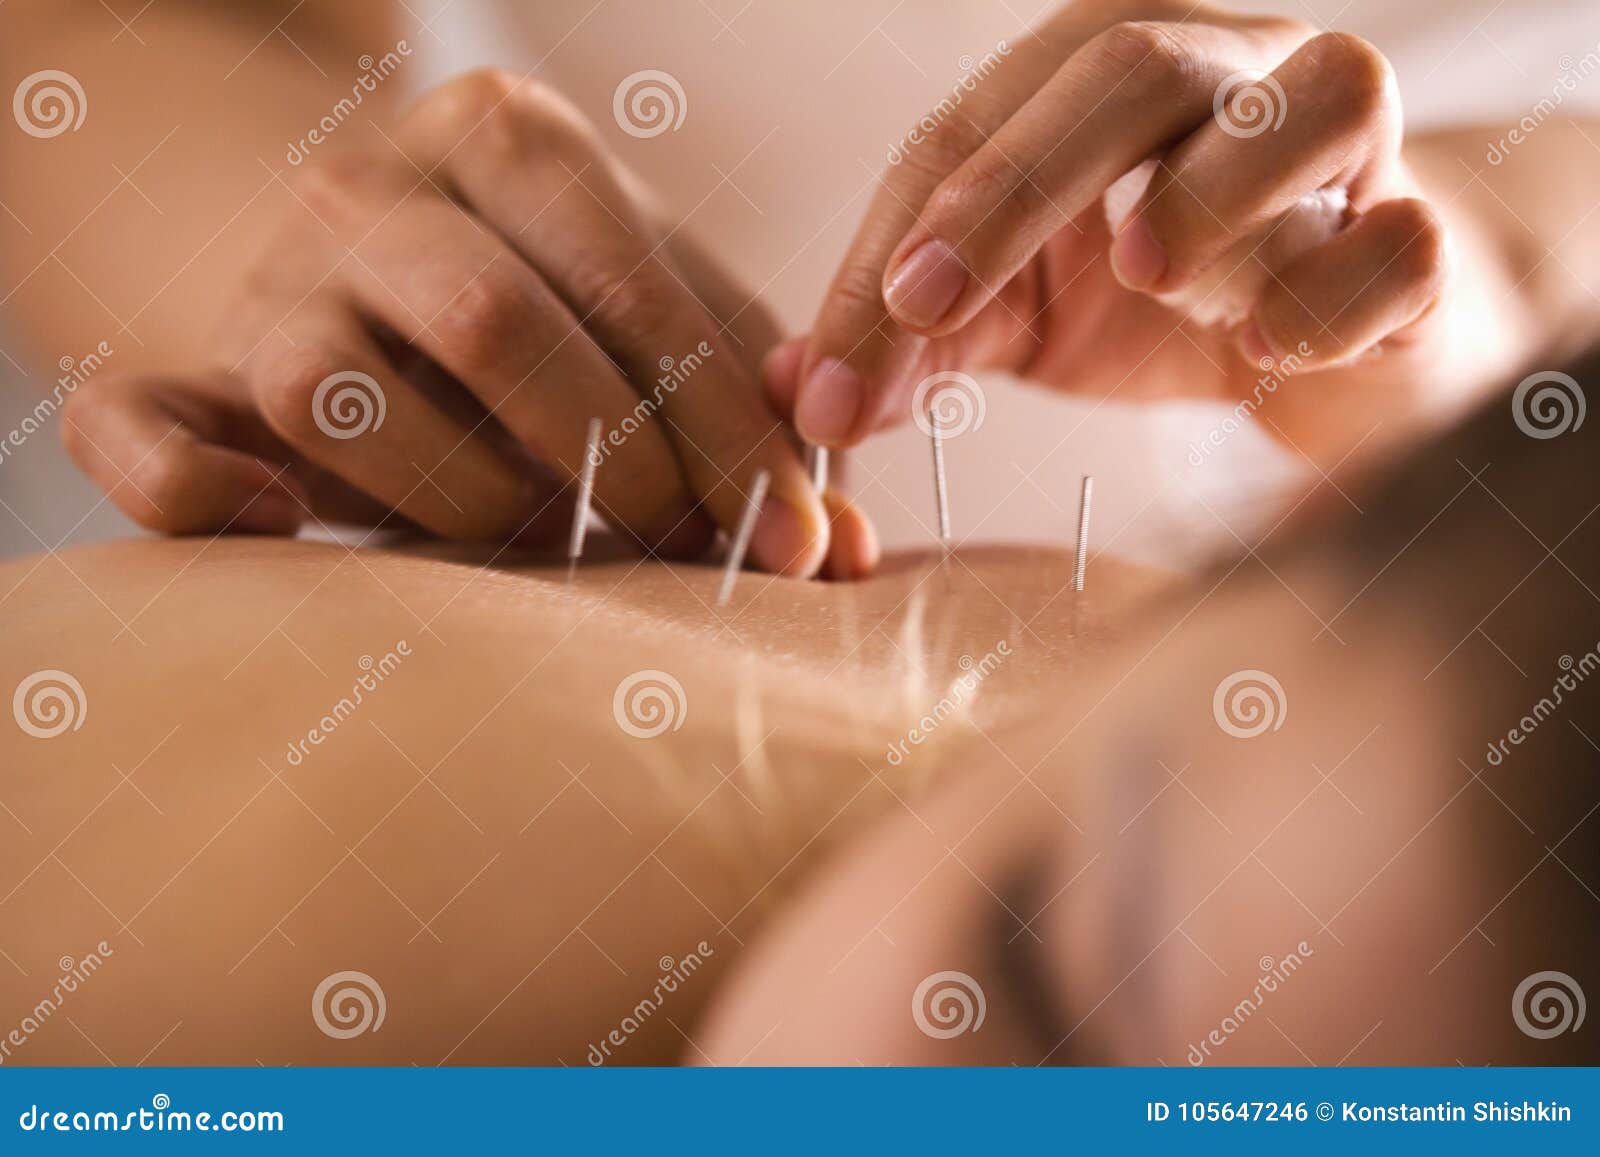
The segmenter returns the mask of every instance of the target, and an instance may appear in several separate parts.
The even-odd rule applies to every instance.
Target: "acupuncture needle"
[[[600,456],[599,448],[602,426],[600,418],[594,417],[588,424],[584,456],[579,479],[579,491],[570,532],[567,555],[568,561],[567,580],[571,581],[583,552],[592,504],[595,478]]]
[[[940,540],[948,552],[950,546],[951,533],[941,415],[935,410],[929,412],[933,471],[938,523]]]
[[[824,446],[812,446],[811,451],[811,473],[813,487],[820,496],[825,492],[827,487],[829,474],[829,449]]]
[[[728,602],[741,569],[770,484],[770,472],[762,470],[755,475],[747,503],[728,553],[723,576],[715,603],[720,606]]]
[[[1082,478],[1077,534],[1077,550],[1075,562],[1073,586],[1075,591],[1082,592],[1084,588],[1088,541],[1094,478],[1089,474]]]

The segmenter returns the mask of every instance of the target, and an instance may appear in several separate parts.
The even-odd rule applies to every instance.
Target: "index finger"
[[[883,274],[895,249],[915,224],[932,191],[990,138],[1053,70],[1052,59],[1066,55],[1063,46],[1079,35],[1074,25],[1082,20],[1069,14],[1013,48],[1003,41],[965,76],[955,97],[948,98],[890,151],[890,165],[879,178],[871,203],[826,294],[801,366],[793,416],[798,431],[810,443],[833,447],[851,446],[879,426],[903,383],[927,351],[928,339],[898,327],[888,314],[883,294]],[[966,284],[966,270],[945,265],[920,271],[929,286],[942,281]]]
[[[764,569],[806,577],[818,570],[827,551],[827,515],[783,426],[766,404],[728,326],[720,326],[694,289],[673,268],[668,248],[620,179],[621,174],[575,111],[553,92],[512,77],[484,72],[454,98],[471,106],[449,119],[471,125],[464,137],[440,131],[426,115],[413,123],[404,138],[424,164],[440,161],[452,184],[477,213],[496,228],[568,305],[578,325],[612,359],[639,396],[630,416],[604,433],[603,453],[626,444],[640,426],[667,437],[689,487],[720,526],[731,532],[741,520],[753,479],[764,470],[771,478],[769,498],[751,550]]]

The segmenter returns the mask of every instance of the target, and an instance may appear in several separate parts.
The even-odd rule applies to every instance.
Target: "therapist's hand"
[[[1268,366],[1292,357],[1294,372],[1334,369],[1333,378],[1370,376],[1386,354],[1431,341],[1430,319],[1452,284],[1446,230],[1401,160],[1402,118],[1390,68],[1374,47],[1350,35],[1321,33],[1289,20],[1236,16],[1202,4],[1100,1],[1077,3],[999,50],[899,144],[809,336],[774,349],[765,367],[769,394],[807,440],[837,448],[906,418],[917,383],[936,371],[1004,368],[1051,386],[1124,398],[1177,395],[1235,400],[1250,391]],[[1210,291],[1252,256],[1303,198],[1329,189],[1348,190],[1348,209],[1336,209],[1322,241],[1259,280],[1260,293],[1224,325],[1194,317],[1218,298]],[[1152,178],[1114,235],[1102,203],[1109,187],[1141,165]]]
[[[97,379],[72,399],[66,437],[77,460],[134,519],[168,532],[293,531],[311,516],[361,521],[396,520],[451,539],[531,539],[566,525],[590,419],[602,422],[603,453],[596,480],[596,511],[640,547],[691,556],[709,545],[714,527],[736,527],[758,470],[770,471],[771,487],[750,555],[763,569],[796,575],[816,572],[829,549],[828,515],[784,426],[760,395],[758,361],[779,337],[769,318],[708,261],[665,230],[623,168],[604,152],[598,132],[550,89],[493,72],[479,72],[434,90],[392,133],[330,142],[290,179],[294,201],[244,285],[217,346],[217,372]],[[846,535],[860,549],[862,524],[846,509]]]

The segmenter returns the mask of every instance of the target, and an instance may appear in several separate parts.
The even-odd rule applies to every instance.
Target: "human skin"
[[[1571,120],[1500,170],[1483,164],[1484,145],[1503,136],[1485,127],[1407,134],[1393,72],[1380,50],[1357,37],[1304,25],[1291,5],[1282,15],[1254,16],[1181,0],[1068,2],[998,48],[901,142],[810,329],[770,354],[765,378],[773,401],[809,441],[845,448],[908,418],[916,388],[932,374],[1001,368],[1047,388],[1097,397],[1210,399],[1232,404],[1249,397],[1264,368],[1287,363],[1302,388],[1261,407],[1270,432],[1326,470],[1355,449],[1376,450],[1448,427],[1523,361],[1577,353],[1596,337],[1590,286],[1582,274],[1541,271],[1552,246],[1592,256],[1599,235],[1582,224],[1590,199],[1560,171],[1573,163],[1593,174],[1592,123]],[[1272,256],[1271,243],[1301,199],[1335,189],[1349,193],[1334,230],[1299,252]],[[1111,192],[1136,167],[1149,178],[1109,222]],[[1252,282],[1243,302],[1224,308],[1230,281]],[[1240,109],[1217,101],[1239,90],[1253,93]]]
[[[119,542],[0,566],[7,644],[0,668],[8,691],[43,669],[69,672],[84,689],[80,728],[37,739],[8,718],[0,737],[0,1017],[0,1041],[52,993],[59,960],[110,947],[98,971],[0,1057],[5,1063],[665,1063],[685,1055],[698,1013],[730,963],[799,878],[872,818],[921,798],[939,778],[923,754],[938,751],[958,765],[992,753],[987,737],[1054,703],[1061,684],[1113,678],[1092,668],[1125,617],[1163,578],[1104,558],[1091,562],[1085,594],[1070,591],[1071,558],[1043,550],[973,549],[943,560],[899,555],[866,584],[810,584],[745,574],[725,608],[713,604],[719,570],[624,559],[622,546],[597,538],[570,584],[563,565],[444,547],[375,550],[264,538]],[[311,1012],[317,984],[346,970],[366,973],[384,992],[387,1016],[378,1030],[339,1040],[319,1030]],[[625,678],[649,669],[667,672],[683,688],[676,728],[642,739],[621,729],[613,698]],[[984,676],[904,759],[888,752],[971,671]],[[647,1012],[666,958],[693,971]],[[360,703],[322,724],[366,676]],[[45,726],[44,705],[22,716]]]
[[[9,565],[0,576],[17,619],[4,681],[53,665],[82,677],[86,726],[47,741],[5,732],[6,808],[27,837],[4,845],[5,1003],[22,1021],[48,988],[52,962],[106,939],[116,955],[11,1061],[226,1060],[579,1062],[650,993],[662,958],[710,948],[707,965],[607,1061],[694,1059],[711,1063],[1180,1063],[1231,1020],[1203,1062],[1530,1063],[1594,1059],[1590,1034],[1524,1035],[1506,1006],[1528,976],[1559,970],[1593,992],[1597,715],[1589,682],[1497,765],[1482,758],[1600,638],[1593,434],[1529,439],[1502,406],[1351,500],[1362,514],[1317,516],[1270,549],[1163,592],[1096,562],[1085,603],[1063,590],[1067,558],[1016,551],[903,561],[864,585],[806,585],[745,575],[720,629],[710,570],[592,563],[567,588],[560,570],[479,569],[387,552],[234,540],[123,544]],[[320,980],[353,968],[379,979],[390,1013],[381,1031],[338,1042],[317,1031],[306,1005]],[[649,665],[682,676],[684,729],[646,742],[622,735],[611,712],[618,680]],[[953,969],[977,979],[989,998],[985,1028],[938,1041],[917,1032],[910,996],[927,976]],[[378,653],[415,638],[415,655],[298,766],[279,757],[353,682],[356,655]],[[886,753],[963,665],[1006,639],[1018,642],[972,703],[893,763]],[[1213,688],[1253,669],[1269,672],[1285,692],[1253,739],[1221,730]],[[763,939],[704,1026],[694,1016],[741,944]],[[1236,1012],[1267,966],[1295,954],[1299,967],[1254,1013]]]
[[[1466,426],[1297,528],[1258,554],[1229,561],[1187,588],[1105,660],[1128,676],[1110,689],[1062,687],[1059,712],[999,737],[999,747],[1071,820],[1037,809],[1011,778],[976,767],[830,865],[741,963],[698,1039],[708,1064],[1596,1064],[1600,1045],[1580,1009],[1600,988],[1600,864],[1595,837],[1600,818],[1600,524],[1592,423],[1533,438],[1503,394]],[[1255,704],[1215,696],[1240,675]],[[1593,358],[1573,377],[1592,385],[1600,368]]]
[[[347,126],[300,171],[262,169],[349,93],[345,75],[319,76],[304,60],[346,62],[407,34],[409,14],[377,0],[320,10],[291,4],[157,5],[137,17],[138,52],[113,14],[95,0],[14,0],[0,8],[0,52],[17,74],[65,62],[99,98],[82,131],[49,142],[14,134],[0,168],[0,199],[29,225],[0,246],[16,326],[52,354],[93,349],[111,321],[127,320],[138,340],[119,340],[112,369],[85,388],[68,423],[80,460],[133,516],[161,529],[289,529],[309,519],[296,496],[325,517],[410,519],[446,537],[518,531],[547,478],[515,468],[520,445],[560,476],[576,464],[585,416],[532,405],[507,440],[493,421],[459,449],[442,419],[390,427],[425,433],[401,453],[363,454],[381,442],[327,444],[305,404],[330,367],[273,329],[292,312],[296,342],[369,366],[392,351],[371,349],[346,309],[288,309],[326,276],[352,297],[367,272],[340,247],[395,204],[395,175],[436,210],[441,202],[406,157],[426,163],[442,149],[409,149],[399,82],[378,87]],[[1592,287],[1572,272],[1593,266],[1600,226],[1585,200],[1600,171],[1584,122],[1550,121],[1503,166],[1484,169],[1483,144],[1504,137],[1505,125],[1410,135],[1400,153],[1384,64],[1369,48],[1337,38],[1323,44],[1329,89],[1358,114],[1325,137],[1300,120],[1316,103],[1291,84],[1288,120],[1250,158],[1336,146],[1343,132],[1373,146],[1360,188],[1374,200],[1358,258],[1406,242],[1372,285],[1307,275],[1334,303],[1296,291],[1319,319],[1354,326],[1314,335],[1300,390],[1271,397],[1259,415],[1323,470],[1332,471],[1355,446],[1370,449],[1448,421],[1512,364],[1592,337]],[[1237,19],[1210,9],[1145,2],[1066,6],[1017,43],[998,79],[944,126],[891,172],[821,311],[815,348],[774,354],[766,375],[775,407],[792,417],[802,354],[841,357],[866,376],[885,422],[909,417],[908,391],[931,370],[1005,367],[1042,386],[1126,399],[1177,397],[1238,402],[1261,374],[1230,333],[1214,333],[1112,276],[1109,232],[1097,202],[1040,250],[1038,258],[1000,289],[1006,308],[987,308],[935,342],[889,321],[883,292],[890,259],[937,186],[1088,43],[1139,45],[1154,25],[1186,14],[1196,37],[1243,37],[1241,64],[1273,65],[1304,37],[1286,20]],[[741,400],[777,330],[647,198],[629,189],[616,216],[671,236],[665,255],[702,300],[688,314],[666,309],[669,334],[713,314],[746,364],[707,393]],[[547,311],[526,307],[531,274],[485,298],[434,351],[528,364],[552,353]],[[450,87],[465,112],[539,107],[508,168],[549,173],[553,149],[574,144],[562,96],[529,84],[522,100],[504,100],[511,78],[480,73]],[[713,470],[665,488],[603,473],[604,501],[647,541],[670,527],[686,495],[718,490],[712,513],[725,528],[741,505]],[[423,354],[438,305],[455,302],[481,265],[432,279],[391,279],[410,307],[398,334]],[[833,496],[826,523],[833,574],[860,575],[876,560],[869,529]],[[490,375],[435,376],[398,357],[397,377],[426,396],[495,405],[508,382]],[[1146,100],[1146,108],[1194,107],[1219,56],[1199,50],[1189,57],[1128,58],[1130,78],[1184,74],[1184,101]],[[370,267],[439,250],[413,213],[356,251]],[[721,436],[691,439],[738,482],[749,478],[750,422],[733,417]],[[128,180],[174,211],[161,214],[120,182],[107,191],[107,157],[146,140],[160,159]],[[1331,354],[1354,354],[1383,326],[1420,309],[1433,327],[1386,330],[1382,355],[1331,371],[1313,367]],[[814,535],[822,515],[775,438],[775,474]],[[1025,185],[989,219],[1037,240]],[[657,428],[631,446],[651,478],[677,432]],[[610,217],[591,230],[589,198],[573,196],[572,236],[617,242]],[[1093,151],[1096,172],[1135,136],[1097,131],[1072,138]],[[649,356],[625,339],[630,386],[649,388],[637,366],[693,347],[674,338]],[[1305,327],[1280,296],[1267,337],[1290,349]],[[804,572],[821,562],[815,548],[773,558],[758,539],[757,562]],[[1285,177],[1269,200],[1304,182],[1305,166],[1256,166]],[[1088,86],[1091,97],[1127,95],[1115,70]],[[321,162],[358,141],[356,165]],[[906,363],[895,376],[878,364],[886,349]],[[480,221],[486,208],[462,190],[467,216]],[[877,426],[865,420],[844,439],[853,443]],[[559,282],[573,265],[546,258]],[[576,149],[601,174],[608,162]],[[485,252],[476,233],[462,251]]]
[[[488,70],[462,76],[430,92],[388,133],[316,154],[291,178],[294,197],[260,256],[243,270],[205,372],[99,377],[71,397],[63,435],[77,463],[140,524],[174,533],[240,529],[291,534],[313,517],[370,522],[389,516],[444,538],[502,542],[523,537],[582,471],[587,454],[605,454],[593,501],[623,539],[674,558],[704,555],[716,529],[735,530],[759,474],[770,482],[750,543],[751,559],[769,571],[811,577],[828,556],[828,513],[794,442],[760,395],[754,366],[778,335],[764,309],[662,221],[650,195],[606,152],[598,129],[548,86]]]
[[[158,122],[186,84],[231,113],[219,123],[188,126],[189,132],[240,133],[258,149],[249,167],[289,194],[280,212],[253,229],[254,251],[211,288],[227,300],[199,307],[183,319],[186,329],[210,329],[200,357],[142,355],[117,362],[73,394],[63,433],[77,463],[140,525],[173,533],[236,530],[291,533],[314,518],[420,527],[443,538],[502,542],[537,534],[537,519],[562,488],[580,474],[591,419],[598,419],[605,439],[607,469],[598,474],[595,502],[624,539],[675,558],[702,556],[718,528],[732,532],[742,516],[754,479],[765,471],[769,485],[749,557],[770,572],[811,576],[822,568],[837,530],[833,573],[857,573],[876,561],[876,548],[857,517],[831,518],[824,496],[813,489],[797,442],[766,405],[758,385],[758,360],[780,337],[768,310],[665,217],[654,197],[605,147],[601,132],[548,84],[492,70],[465,73],[397,113],[392,93],[405,79],[385,79],[353,115],[372,124],[350,127],[283,172],[261,158],[267,124],[250,125],[250,103],[276,128],[297,105],[280,107],[281,74],[217,75],[237,60],[243,69],[257,56],[227,47],[261,9],[216,15],[193,5],[146,30],[168,49],[200,40],[203,80],[151,79],[149,59],[85,69],[75,80],[110,96],[134,69],[141,95],[131,102],[133,117]],[[103,14],[54,9],[13,15],[11,32],[37,33],[13,58],[31,62],[57,39],[94,39]],[[384,27],[378,8],[311,22],[312,37],[338,44]],[[35,186],[18,197],[21,211],[42,213],[41,230],[57,226],[50,194]],[[29,137],[23,152],[67,180],[74,157],[29,148],[58,142]],[[113,279],[126,263],[161,269],[175,253],[120,250]],[[24,246],[7,301],[34,279],[39,264]],[[123,127],[116,113],[76,144],[116,142]],[[217,157],[189,158],[221,201]],[[386,67],[398,74],[415,48],[401,38]],[[87,284],[100,284],[100,268],[85,270]]]

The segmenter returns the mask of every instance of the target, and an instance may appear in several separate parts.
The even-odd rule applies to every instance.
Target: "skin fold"
[[[7,622],[4,685],[49,668],[70,673],[84,688],[82,726],[42,740],[8,724],[0,736],[0,822],[0,1038],[52,993],[58,960],[109,947],[99,970],[4,1058],[5,1063],[586,1063],[662,1063],[684,1055],[698,1014],[722,975],[785,894],[837,845],[963,766],[994,759],[989,738],[1057,701],[1060,686],[1113,680],[1093,668],[1130,608],[1168,579],[1102,558],[1090,564],[1086,594],[1070,591],[1071,557],[1041,550],[975,549],[945,559],[900,555],[865,584],[810,584],[745,574],[727,607],[714,607],[718,569],[639,562],[599,539],[569,584],[563,566],[436,545],[390,552],[265,538],[123,542],[0,567]],[[346,970],[367,974],[383,991],[388,1012],[379,1030],[340,1040],[321,1032],[310,1010],[318,983]],[[624,733],[613,705],[619,684],[639,671],[667,672],[683,690],[668,716],[627,715],[654,739]],[[695,962],[657,1009],[638,1013],[660,978]],[[908,727],[937,711],[928,739],[907,743]],[[326,723],[366,676],[359,704]],[[589,1052],[628,1022],[622,1043]]]

